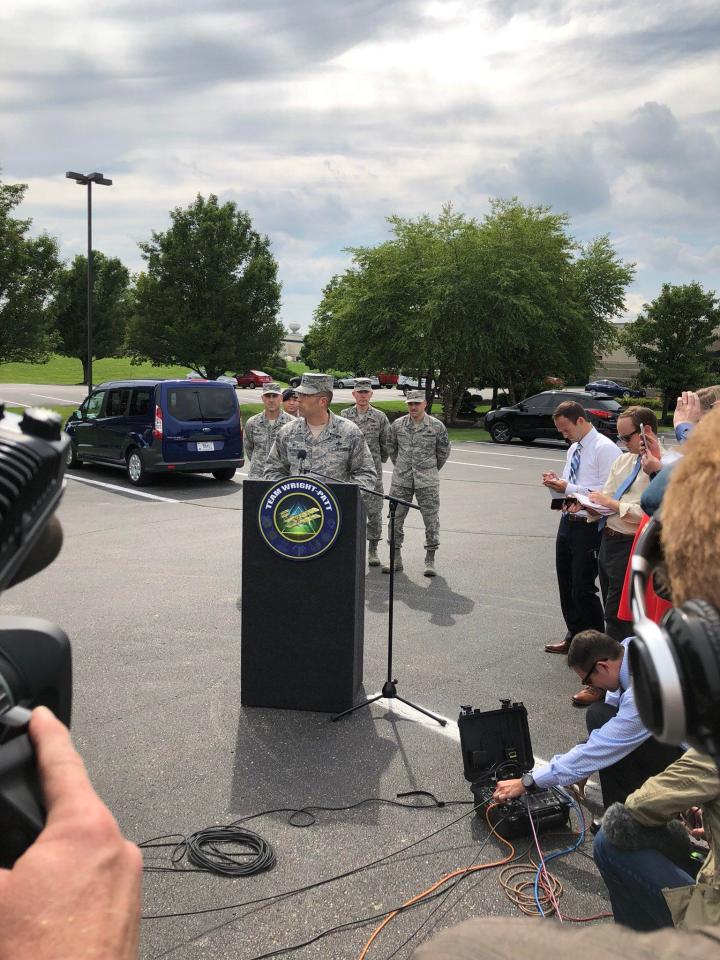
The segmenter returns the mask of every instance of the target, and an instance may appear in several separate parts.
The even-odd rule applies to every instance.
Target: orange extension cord
[[[514,858],[516,851],[512,844],[496,832],[489,820],[489,811],[498,804],[491,804],[486,808],[485,817],[492,834],[510,849],[510,853],[503,860],[458,869],[442,877],[431,886],[406,902],[400,909],[389,913],[373,932],[363,948],[358,960],[365,960],[372,944],[384,928],[401,910],[422,900],[453,878],[488,869],[507,865]],[[532,872],[533,879],[538,866],[530,859],[529,863],[506,866],[500,876],[500,883],[509,899],[524,913],[529,916],[538,916],[534,898],[525,891],[533,885],[534,879],[512,883],[521,873]],[[539,883],[543,892],[539,901],[548,908],[548,915],[551,915],[564,891],[561,881],[545,869]],[[610,912],[582,918],[563,914],[557,909],[558,917],[571,922],[588,922],[613,916]]]
[[[489,820],[489,811],[497,804],[491,804],[486,808],[485,815],[490,830],[499,840],[509,848],[510,852],[504,859],[488,863],[457,869],[445,875],[428,888],[406,902],[401,909],[411,906],[429,895],[453,878],[488,869],[505,865],[514,858],[516,851],[510,842],[496,833]],[[387,915],[371,935],[359,956],[358,960],[365,960],[372,944],[384,928],[401,910],[395,910]]]

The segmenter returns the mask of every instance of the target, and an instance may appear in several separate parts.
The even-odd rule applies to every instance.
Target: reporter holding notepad
[[[547,644],[545,652],[567,655],[572,637],[583,630],[592,629],[602,631],[604,627],[603,611],[597,588],[597,554],[600,544],[600,530],[597,522],[590,522],[586,511],[574,513],[564,510],[560,519],[556,541],[556,570],[561,607],[566,626],[566,635],[560,642]],[[620,455],[620,450],[610,439],[600,434],[586,417],[585,409],[578,402],[566,401],[558,406],[553,416],[558,431],[571,443],[561,478],[552,472],[542,474],[542,482],[552,492],[566,495],[583,494],[603,488],[613,463]]]

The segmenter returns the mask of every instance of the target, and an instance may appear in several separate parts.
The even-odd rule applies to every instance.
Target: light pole
[[[105,178],[102,173],[94,172],[88,175],[81,174],[73,171],[67,171],[66,178],[75,180],[78,185],[87,185],[87,220],[88,242],[87,265],[87,353],[88,359],[87,378],[88,394],[92,393],[92,383],[93,379],[92,372],[92,298],[93,276],[92,233],[92,184],[107,185],[112,185],[113,181]]]

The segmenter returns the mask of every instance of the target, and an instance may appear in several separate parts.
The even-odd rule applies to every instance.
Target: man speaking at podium
[[[303,374],[301,384],[296,390],[300,401],[298,419],[280,428],[266,463],[263,479],[275,481],[291,476],[306,474],[318,476],[322,480],[329,477],[341,482],[352,482],[374,489],[377,479],[377,474],[372,456],[360,428],[348,420],[337,416],[328,408],[332,400],[333,377],[322,374]]]

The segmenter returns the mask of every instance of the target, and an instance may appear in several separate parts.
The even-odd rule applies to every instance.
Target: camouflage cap
[[[283,403],[291,398],[296,398],[297,396],[295,388],[289,387],[283,391],[282,395]]]
[[[370,378],[356,378],[354,388],[357,391],[365,392],[366,391],[372,391],[372,384]]]
[[[424,391],[418,390],[408,391],[405,397],[405,401],[408,403],[413,402],[421,402],[426,400],[426,396]]]
[[[334,381],[332,376],[324,374],[314,373],[307,373],[302,375],[301,385],[296,388],[297,394],[314,395],[320,393],[332,393]]]
[[[264,384],[262,388],[261,395],[270,394],[276,394],[281,395],[283,391],[282,387],[278,384],[274,382],[270,382]]]

